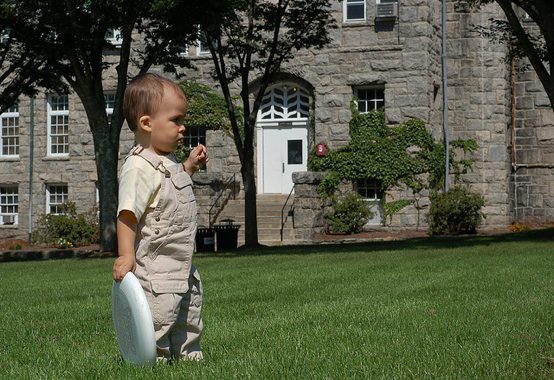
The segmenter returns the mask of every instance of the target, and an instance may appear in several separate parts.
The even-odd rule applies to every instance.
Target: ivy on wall
[[[326,149],[325,157],[317,157],[314,148],[309,155],[308,170],[328,172],[318,188],[318,192],[324,196],[331,196],[342,180],[373,179],[379,183],[383,193],[395,186],[405,186],[413,191],[414,196],[424,189],[439,190],[444,182],[444,172],[445,152],[443,144],[435,142],[431,134],[426,130],[424,122],[418,119],[410,119],[396,126],[387,126],[383,111],[376,111],[362,114],[355,111],[349,125],[351,141],[347,146],[334,150]],[[456,140],[451,142],[450,161],[450,172],[454,174],[456,180],[472,166],[473,161],[467,158],[467,153],[476,151],[478,147],[474,140]],[[402,208],[414,202],[405,200],[384,208],[388,211],[387,217],[391,217]]]
[[[187,97],[188,102],[187,107],[187,111],[185,117],[185,125],[191,127],[197,127],[207,129],[216,130],[221,129],[230,130],[230,124],[225,99],[218,93],[208,86],[204,84],[192,81],[183,81],[180,84]]]
[[[187,97],[187,110],[184,123],[186,128],[193,127],[209,130],[222,130],[229,134],[231,133],[231,127],[228,115],[226,103],[224,97],[205,84],[192,81],[182,81],[180,85]],[[190,152],[190,148],[180,145],[175,152],[176,158],[180,161],[185,161]],[[239,113],[240,108],[236,107]]]

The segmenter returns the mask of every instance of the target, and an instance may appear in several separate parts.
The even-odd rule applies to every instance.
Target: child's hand
[[[128,272],[133,272],[136,268],[136,262],[134,256],[119,256],[115,261],[113,267],[112,273],[113,275],[113,279],[118,282],[122,281],[122,280]]]
[[[203,166],[205,165],[208,160],[207,151],[206,146],[200,144],[190,152],[189,156],[183,165],[186,172],[190,175],[194,174],[197,171]]]

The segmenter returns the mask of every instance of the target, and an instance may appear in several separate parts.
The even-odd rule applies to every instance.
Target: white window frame
[[[52,212],[52,207],[58,207],[62,205],[68,201],[68,194],[69,192],[67,183],[50,183],[46,185],[46,214],[59,215],[62,213],[56,212]],[[52,190],[54,189],[59,190],[57,189],[65,187],[65,193],[61,191],[60,195],[56,192],[54,196],[61,196],[61,202],[51,202]]]
[[[398,3],[398,0],[376,0],[376,4],[395,3]]]
[[[51,157],[69,157],[69,102],[68,95],[49,95],[47,103],[47,141],[48,139],[47,155]],[[52,137],[64,136],[66,134],[58,134],[52,135],[52,120],[51,120],[53,116],[63,116],[67,117],[67,152],[61,153],[52,153]],[[52,100],[59,97],[66,97],[66,109],[62,110],[52,110]]]
[[[120,48],[123,42],[121,34],[121,29],[119,28],[109,28],[106,32],[105,40],[116,48]]]
[[[366,1],[368,0],[344,0],[343,3],[343,21],[344,23],[355,22],[362,22],[367,20],[367,6]],[[364,15],[363,19],[348,19],[347,14],[348,7],[349,3],[351,5],[363,5],[364,11]]]
[[[359,195],[366,201],[374,202],[378,202],[382,200],[381,195],[380,197],[381,190],[377,181],[369,179],[358,179],[356,182],[356,190]],[[372,197],[367,197],[368,190],[373,191],[375,195]],[[364,194],[365,192],[366,196],[362,195],[360,192],[361,189],[365,189]],[[360,182],[363,181],[363,185],[360,186]]]
[[[203,42],[201,36],[198,37],[200,38],[197,38],[195,46],[196,46],[196,55],[199,56],[206,56],[210,54],[211,53],[209,49],[208,47],[207,49],[207,41]],[[206,48],[203,47],[204,43],[206,46]],[[216,40],[216,45],[218,45],[217,42]],[[203,35],[203,33],[200,34]]]
[[[19,141],[20,132],[19,123],[20,117],[19,110],[19,106],[17,102],[5,112],[0,115],[0,158],[19,158],[19,150],[20,146]],[[13,147],[16,153],[14,154],[4,154],[4,150],[7,146],[8,149]],[[5,144],[5,140],[10,139],[15,138],[15,145]],[[14,119],[14,125],[12,126],[6,125],[8,120]],[[8,134],[4,134],[10,129],[14,129],[14,135]]]
[[[191,149],[195,148],[198,144],[202,144],[206,147],[206,129],[199,127],[186,127],[185,132],[183,143],[184,147]],[[206,164],[200,168],[200,172],[206,172]]]
[[[382,102],[382,108],[385,108],[385,86],[370,86],[368,87],[363,87],[355,88],[354,92],[356,105],[358,109],[358,112],[363,113],[367,113],[379,109],[378,104],[380,102]],[[374,96],[363,100],[366,104],[366,111],[359,111],[359,106],[360,100],[359,91],[374,91]],[[376,93],[376,91],[382,91],[382,98],[379,98]],[[372,107],[370,108],[367,106],[372,102]]]
[[[203,47],[204,43],[202,42],[200,38],[197,40],[196,47],[197,56],[205,56],[210,54],[210,52],[209,47],[206,51]]]
[[[18,185],[0,185],[0,226],[13,226],[18,225],[18,210],[19,202]],[[9,212],[11,207],[12,212]],[[14,190],[16,191],[9,191]]]
[[[6,28],[1,31],[0,32],[0,44],[7,44],[10,39],[10,28]]]
[[[115,103],[115,96],[116,96],[115,92],[106,92],[105,94],[104,92],[104,97],[106,109],[106,113],[108,118],[109,123],[111,126],[111,118],[113,114]]]
[[[370,226],[373,225],[381,225],[383,218],[383,194],[381,189],[377,181],[372,179],[358,179],[355,184],[355,190],[357,194],[361,196],[363,200],[367,203],[369,208],[373,214],[373,218],[368,221],[366,225]],[[368,189],[374,193],[374,197],[368,198],[367,196]],[[364,189],[365,196],[361,194],[360,189]],[[363,181],[363,185],[361,187],[359,183]]]

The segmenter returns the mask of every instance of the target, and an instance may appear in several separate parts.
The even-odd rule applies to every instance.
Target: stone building
[[[383,107],[387,122],[393,125],[409,118],[422,118],[437,141],[442,139],[441,46],[440,2],[416,0],[346,0],[332,5],[339,27],[331,31],[332,43],[324,49],[300,52],[287,64],[266,93],[257,124],[257,185],[260,199],[278,203],[279,208],[267,209],[278,218],[267,225],[288,230],[284,240],[310,241],[316,233],[324,232],[324,204],[314,193],[321,174],[306,172],[307,156],[316,143],[324,143],[333,149],[349,143],[348,123],[351,117],[350,103],[356,97],[359,111],[363,112]],[[515,221],[526,223],[550,223],[554,221],[554,176],[554,114],[541,85],[532,71],[520,73],[504,62],[506,48],[481,37],[474,31],[473,25],[487,25],[489,17],[500,17],[501,9],[492,5],[475,14],[457,1],[448,1],[447,28],[447,58],[450,138],[472,138],[480,144],[473,170],[464,177],[471,189],[486,198],[484,228],[504,227]],[[63,201],[74,201],[81,212],[94,208],[97,198],[93,143],[83,108],[76,94],[65,95],[43,94],[33,99],[21,98],[18,105],[1,116],[0,185],[0,238],[27,237],[40,214],[54,212]],[[206,172],[195,175],[200,210],[199,223],[206,226],[230,217],[240,222],[240,208],[232,202],[240,204],[240,164],[231,138],[223,132],[188,129],[188,143],[193,146],[202,141],[209,148],[210,160]],[[407,196],[400,188],[383,195],[372,180],[362,178],[351,186],[372,203],[376,215],[367,228],[418,228],[422,224],[414,207],[407,207],[394,217],[390,226],[382,227],[380,209],[384,201]],[[210,76],[211,58],[201,44],[188,48],[188,55],[197,69],[186,73],[187,78],[218,87]],[[133,144],[132,134],[124,128],[121,138],[121,159]],[[294,186],[294,196],[286,201]],[[264,240],[280,240],[269,235]],[[108,108],[111,94],[106,93]]]

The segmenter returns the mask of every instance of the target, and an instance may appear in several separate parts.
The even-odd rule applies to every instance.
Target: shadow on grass
[[[206,257],[231,257],[280,254],[285,255],[298,255],[318,253],[325,254],[356,252],[365,251],[369,252],[384,251],[395,251],[407,249],[452,249],[461,247],[484,246],[500,243],[521,241],[526,242],[554,241],[554,228],[549,228],[520,232],[495,235],[476,235],[412,238],[393,241],[373,241],[349,243],[302,245],[272,246],[261,246],[254,248],[247,248],[241,247],[236,250],[200,254]]]

